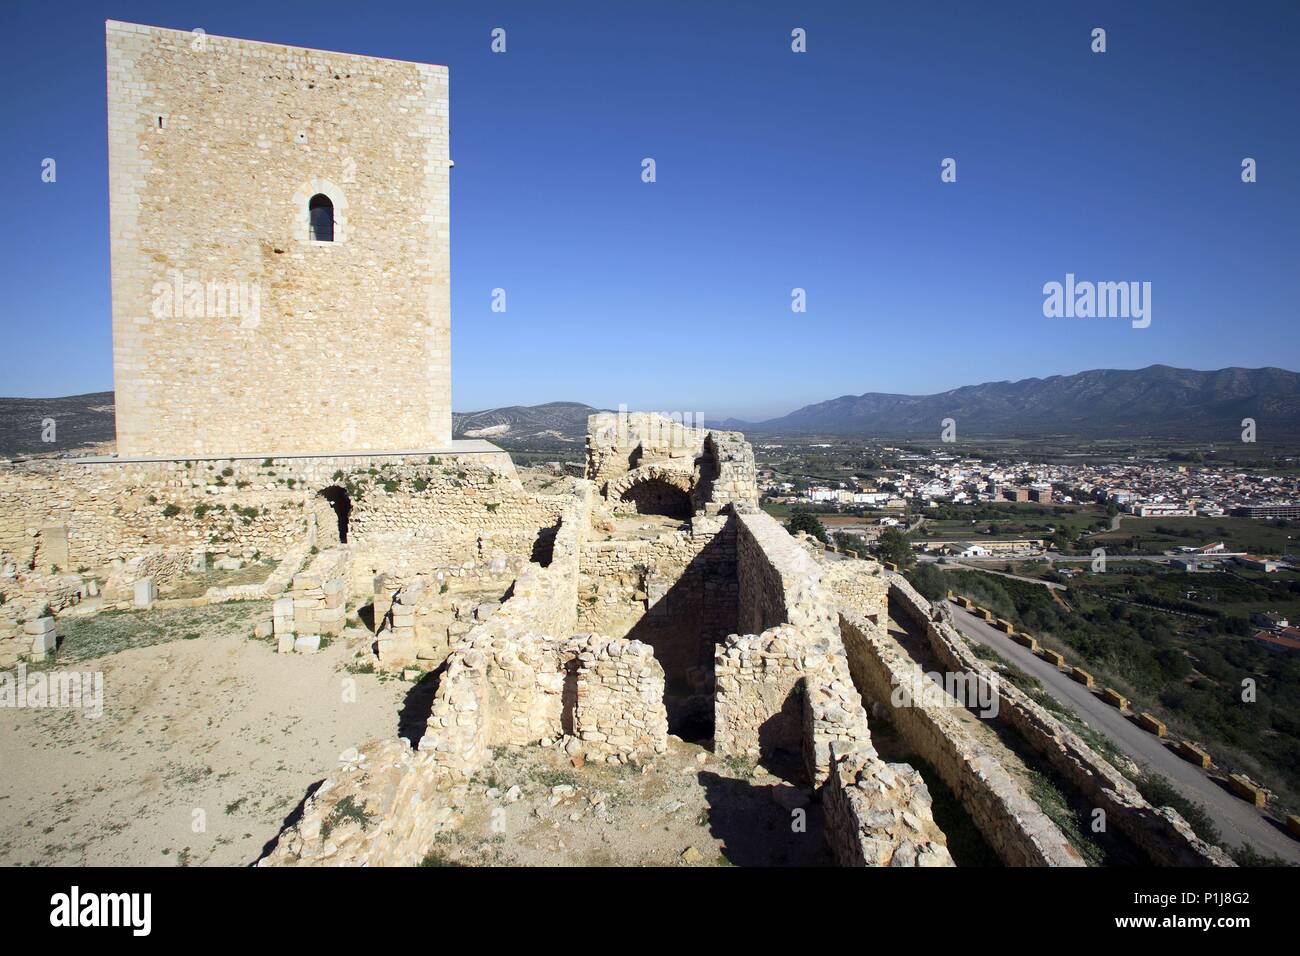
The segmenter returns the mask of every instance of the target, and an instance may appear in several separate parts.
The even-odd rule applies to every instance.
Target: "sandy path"
[[[68,665],[71,670],[103,670],[105,712],[98,720],[71,710],[0,708],[0,863],[84,865],[245,865],[255,859],[311,785],[323,778],[345,749],[397,733],[398,715],[410,684],[345,671],[352,649],[341,638],[315,656],[279,655],[267,643],[230,633],[127,650],[100,659]],[[355,701],[344,701],[345,681],[355,688]]]

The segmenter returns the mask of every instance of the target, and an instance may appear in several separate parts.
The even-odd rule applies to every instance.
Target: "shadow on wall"
[[[554,525],[540,529],[532,547],[529,559],[531,563],[537,564],[542,567],[548,567],[553,559],[554,546],[555,540],[560,528],[560,523],[558,519]]]
[[[319,788],[324,784],[325,780],[321,779],[311,784],[307,789],[303,797],[296,806],[284,819],[276,833],[263,847],[257,861],[250,865],[255,866],[257,862],[268,856],[276,847],[282,835],[297,825],[300,821],[305,811],[306,804]]]
[[[702,509],[706,503],[712,499],[713,489],[714,484],[720,471],[717,449],[711,434],[706,436],[704,443],[704,454],[697,458],[694,480],[693,504],[695,509]]]
[[[322,549],[333,544],[348,543],[348,524],[352,505],[349,495],[342,487],[335,485],[321,489],[317,495],[318,507],[314,510],[317,517],[317,531]],[[328,508],[318,506],[323,502]]]
[[[803,757],[804,737],[803,719],[804,685],[801,679],[790,690],[779,711],[767,719],[759,728],[760,765],[776,776],[794,782],[806,784],[808,774]]]
[[[650,581],[644,582],[651,603],[625,636],[649,645],[665,674],[665,702],[670,732],[684,740],[703,741],[713,736],[714,682],[714,657],[716,645],[737,629],[734,557],[726,554],[726,533],[717,535],[688,563],[680,576],[662,594],[655,594]]]
[[[408,691],[398,715],[398,737],[409,739],[412,749],[418,749],[420,741],[426,731],[436,693],[443,673],[447,666],[445,660],[436,670],[427,674]]]
[[[702,771],[697,778],[705,790],[709,831],[712,836],[722,841],[721,855],[726,862],[740,866],[798,866],[831,865],[832,861],[823,830],[823,816],[820,804],[809,801],[803,808],[774,799],[777,786],[758,785],[750,781]],[[783,793],[795,794],[794,788],[780,786]]]
[[[577,722],[576,713],[578,701],[578,673],[581,662],[576,658],[564,662],[564,676],[562,688],[561,713],[561,729],[564,734],[571,736],[577,736]]]

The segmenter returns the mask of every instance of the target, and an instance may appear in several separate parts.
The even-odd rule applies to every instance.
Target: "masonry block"
[[[136,608],[146,609],[152,606],[157,598],[157,592],[154,577],[142,578],[134,583],[133,602]]]

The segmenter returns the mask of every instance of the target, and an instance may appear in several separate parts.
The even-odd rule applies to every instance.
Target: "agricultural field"
[[[1229,551],[1243,551],[1256,554],[1277,556],[1295,550],[1300,534],[1300,523],[1232,517],[1176,517],[1144,518],[1124,516],[1118,530],[1097,535],[1089,541],[1094,546],[1146,552],[1156,552],[1183,547],[1197,547],[1221,541]]]

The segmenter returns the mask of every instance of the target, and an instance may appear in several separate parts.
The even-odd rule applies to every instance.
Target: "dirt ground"
[[[820,805],[808,802],[807,795],[764,769],[738,760],[721,761],[700,746],[670,737],[668,753],[648,759],[643,766],[587,763],[577,770],[558,748],[532,747],[500,751],[473,783],[461,827],[442,836],[425,864],[458,866],[539,865],[548,866],[829,865]]]
[[[277,655],[270,641],[250,638],[253,622],[269,613],[269,604],[248,602],[185,610],[113,613],[67,622],[58,658],[45,672],[98,672],[104,676],[103,714],[98,719],[74,709],[0,707],[0,865],[247,865],[257,859],[307,793],[351,747],[414,729],[406,724],[427,714],[428,701],[407,681],[371,673],[354,656],[366,638],[336,638],[317,655]],[[767,769],[742,760],[721,760],[698,745],[671,738],[668,751],[634,766],[587,763],[579,768],[558,746],[502,749],[472,783],[459,828],[444,837],[425,861],[432,865],[814,865],[828,863],[820,806]]]
[[[103,672],[104,708],[98,720],[71,709],[0,708],[0,865],[246,865],[255,860],[314,783],[321,780],[349,747],[396,734],[409,682],[353,672],[352,648],[363,642],[337,638],[317,655],[278,655],[269,641],[249,639],[254,618],[269,614],[269,604],[252,602],[201,609],[190,622],[182,612],[135,612],[104,619],[102,627],[115,629],[111,639],[83,633],[95,619],[84,622],[65,658],[52,669]],[[102,656],[83,656],[96,641],[106,647],[129,646]],[[130,646],[132,634],[143,636],[143,646]]]

